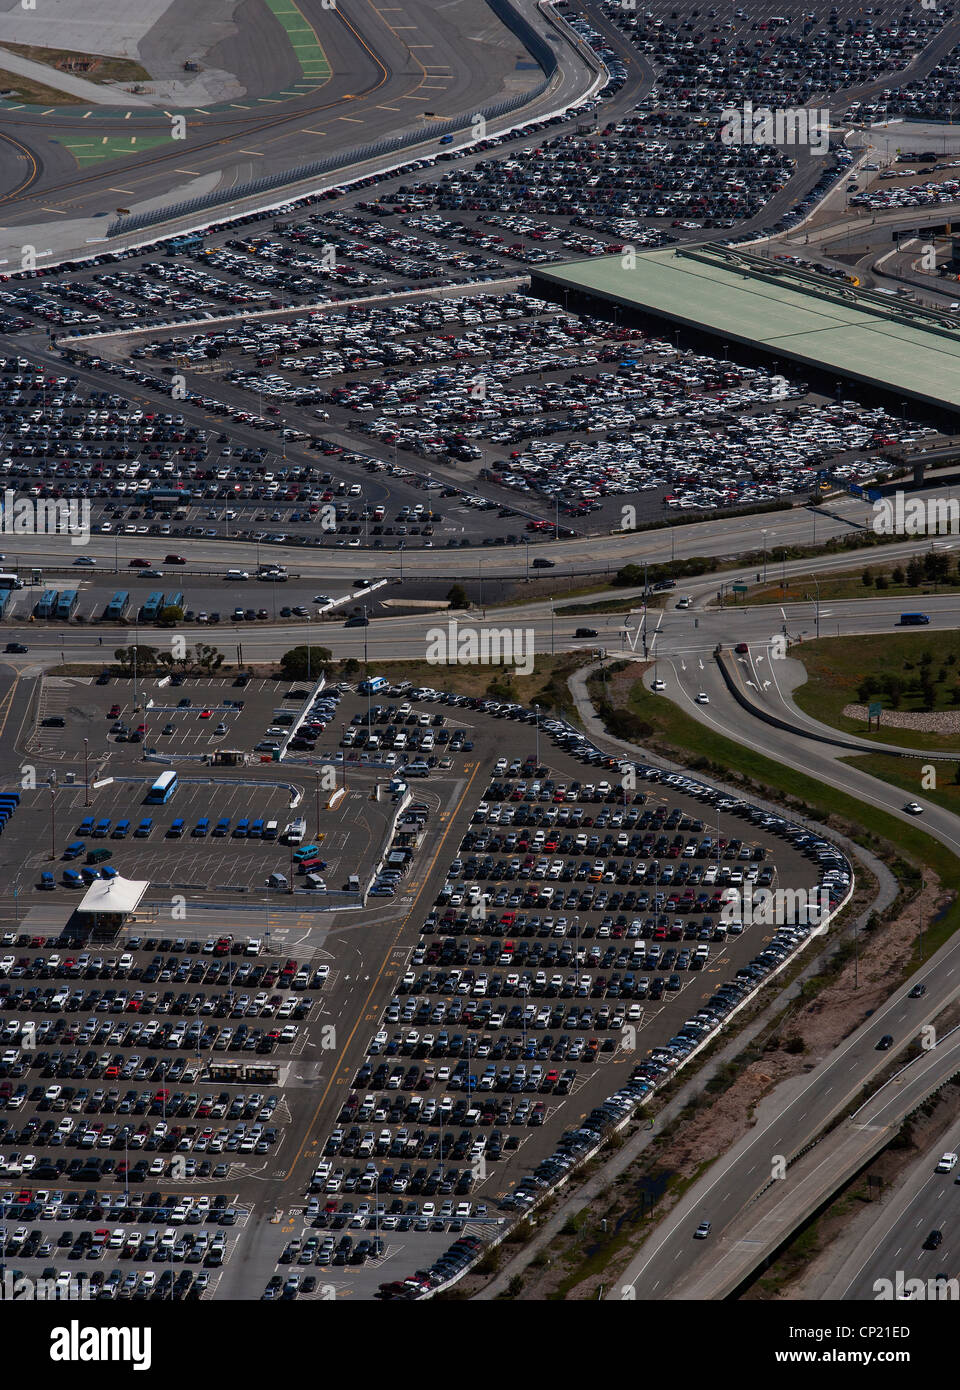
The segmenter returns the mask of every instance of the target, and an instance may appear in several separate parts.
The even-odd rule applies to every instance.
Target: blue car
[[[116,878],[119,876],[119,872],[113,865],[105,865],[100,871],[100,875],[104,880],[108,880]]]
[[[94,825],[94,817],[86,817],[81,822],[76,833],[81,836],[89,835],[93,833]]]
[[[249,818],[244,817],[239,819],[234,829],[233,834],[233,838],[247,838],[249,827]]]
[[[218,820],[212,834],[217,837],[228,835],[230,824],[230,817],[224,817]]]
[[[82,841],[74,841],[65,848],[63,855],[63,859],[67,861],[80,857],[84,853],[85,847]]]
[[[55,879],[53,873],[49,871],[42,871],[40,875],[39,887],[44,890],[51,890],[55,889]]]
[[[209,818],[203,816],[197,823],[192,832],[193,837],[204,837],[208,834],[209,826]]]
[[[100,871],[89,866],[84,866],[80,872],[83,882],[89,885],[100,879]]]
[[[79,873],[75,870],[65,869],[62,876],[62,880],[65,886],[76,888],[82,887],[84,881]]]

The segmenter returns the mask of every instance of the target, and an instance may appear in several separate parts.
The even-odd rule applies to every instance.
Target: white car
[[[706,693],[701,691],[696,695],[696,703],[703,705],[710,704],[709,696]]]
[[[905,804],[904,811],[912,815],[919,815],[923,813],[923,807],[918,802],[912,801]]]
[[[651,687],[653,691],[662,691],[666,689],[666,682],[663,680],[658,678],[653,681]]]
[[[946,1152],[941,1157],[936,1167],[936,1173],[947,1173],[952,1171],[957,1166],[958,1160],[958,1154],[955,1152]]]

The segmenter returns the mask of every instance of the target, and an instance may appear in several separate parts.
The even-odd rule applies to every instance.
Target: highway
[[[821,1299],[855,1301],[876,1299],[878,1280],[896,1281],[898,1270],[903,1281],[918,1278],[926,1281],[944,1272],[950,1279],[960,1277],[960,1188],[957,1184],[958,1171],[939,1175],[935,1170],[942,1153],[959,1149],[960,1137],[956,1123],[951,1125],[945,1136],[932,1145],[910,1164],[896,1190],[873,1208],[874,1217],[820,1293]],[[928,1234],[935,1229],[943,1230],[943,1243],[936,1253],[922,1248]]]

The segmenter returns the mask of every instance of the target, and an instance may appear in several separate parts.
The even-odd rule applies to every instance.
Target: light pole
[[[88,768],[88,738],[84,737],[83,741],[84,749],[84,779],[85,795],[84,806],[90,806]]]
[[[539,723],[539,719],[540,707],[535,702],[534,706],[536,731],[536,760],[539,768],[540,763],[540,746]]]
[[[816,588],[816,635],[819,639],[820,631],[820,588],[819,581],[815,578],[814,580]]]
[[[766,572],[766,546],[767,528],[763,528],[761,532],[762,536],[763,550],[763,583],[766,584],[767,573]]]

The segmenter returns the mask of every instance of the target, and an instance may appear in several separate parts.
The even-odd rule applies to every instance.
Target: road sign
[[[734,593],[744,594],[747,592],[748,586],[744,584],[735,584],[731,586]]]
[[[871,702],[868,706],[868,717],[871,719],[875,718],[879,719],[882,714],[883,710],[882,702]]]

